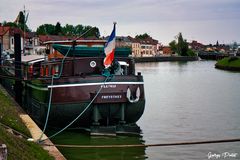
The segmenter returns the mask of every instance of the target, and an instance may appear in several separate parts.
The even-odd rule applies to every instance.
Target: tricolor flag
[[[104,50],[106,57],[104,59],[104,64],[105,68],[106,68],[110,67],[114,58],[115,46],[115,27],[116,23],[114,23],[113,31],[112,32],[109,38],[107,43],[106,44],[104,48]]]

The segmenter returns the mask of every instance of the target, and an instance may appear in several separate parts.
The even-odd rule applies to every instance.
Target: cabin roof
[[[33,61],[40,60],[40,59],[44,60],[46,58],[42,55],[25,55],[27,56],[22,55],[22,62],[31,62],[32,64]]]

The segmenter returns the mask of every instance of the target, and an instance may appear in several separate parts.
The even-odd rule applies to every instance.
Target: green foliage
[[[80,25],[75,26],[75,34],[73,35],[79,35],[83,34],[84,30],[85,27],[83,25],[79,24]]]
[[[146,33],[143,34],[137,35],[134,37],[137,39],[145,39],[150,37],[151,36]]]
[[[62,31],[62,28],[60,23],[58,21],[55,26],[55,35],[61,35]]]
[[[37,144],[33,142],[29,142],[12,134],[8,132],[2,127],[0,125],[0,143],[6,144],[8,152],[8,160],[49,160],[53,160],[54,158],[49,155],[47,151],[43,150],[43,148]]]
[[[229,67],[239,67],[240,69],[240,58],[238,57],[226,57],[228,58],[224,58],[218,61],[216,65],[224,66]]]
[[[99,38],[100,37],[100,33],[98,28],[97,27],[93,27],[89,26],[85,28],[84,31],[85,32],[87,32],[87,33],[86,34],[84,37],[94,37]],[[92,29],[88,32],[87,31],[90,30],[88,29]]]
[[[172,51],[176,53],[177,51],[177,44],[175,40],[174,40],[170,42],[169,45]]]
[[[64,25],[66,26],[61,27],[61,25],[58,21],[57,24],[55,26],[51,24],[44,24],[38,27],[37,30],[37,34],[40,35],[57,35],[74,36],[78,36],[84,34],[82,33],[87,33],[82,37],[94,37],[98,38],[100,37],[100,33],[98,28],[96,27],[88,26],[84,26],[80,24],[79,24],[75,26],[68,24]]]
[[[196,56],[196,54],[192,49],[188,49],[187,54],[189,56]]]
[[[0,144],[3,144],[2,143],[7,145],[8,153],[8,160],[24,160],[28,159],[35,160],[53,160],[53,157],[50,157],[47,151],[43,150],[43,148],[37,144],[33,142],[29,142],[22,138],[20,138],[7,131],[1,126],[0,127]],[[18,115],[17,107],[13,104],[12,100],[0,89],[0,122],[18,131],[19,132],[24,134],[30,137],[30,134],[28,130],[21,120]]]
[[[30,133],[21,120],[18,115],[16,108],[12,102],[11,103],[11,99],[4,94],[3,93],[0,88],[0,105],[1,103],[0,112],[0,122],[20,132],[25,134],[26,135],[30,136]]]
[[[177,36],[177,40],[178,40],[177,42],[174,40],[169,43],[169,45],[172,51],[177,53],[180,56],[193,56],[196,54],[190,49],[189,49],[187,41],[184,39],[183,38],[183,37],[181,33],[180,32]]]
[[[18,17],[18,18],[16,22],[18,27],[19,28],[23,31],[29,32],[30,30],[26,24],[27,19],[26,18],[23,12],[21,11],[20,10]]]
[[[18,22],[16,23],[23,24],[25,23],[25,16],[21,10],[19,13],[19,15]]]
[[[177,53],[182,56],[187,56],[188,46],[188,42],[187,44],[186,40],[184,40],[181,33],[179,33],[178,38],[178,43],[176,47],[177,47]]]
[[[62,32],[65,33],[66,37],[67,36],[75,35],[75,27],[72,25],[67,24],[63,27],[62,28]]]
[[[8,22],[4,21],[3,23],[3,27],[4,26],[16,27],[22,30],[23,31],[29,32],[31,31],[26,24],[26,20],[24,15],[22,11],[20,11],[18,17],[15,22]]]
[[[3,26],[16,27],[17,27],[17,24],[13,22],[8,22],[4,21],[3,24]]]
[[[55,35],[55,26],[51,24],[42,24],[44,25],[40,25],[37,29],[37,31],[36,31],[38,35]]]

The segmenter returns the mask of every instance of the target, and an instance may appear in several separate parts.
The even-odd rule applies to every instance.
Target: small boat
[[[21,93],[22,106],[39,125],[43,126],[48,118],[48,127],[58,128],[62,128],[72,123],[68,128],[80,129],[82,128],[88,130],[92,134],[104,134],[109,133],[113,134],[137,132],[141,131],[135,124],[143,114],[145,106],[145,100],[143,76],[139,73],[135,74],[135,66],[133,58],[130,56],[131,52],[131,48],[117,48],[115,54],[115,59],[113,64],[109,69],[105,69],[103,63],[104,58],[103,47],[96,47],[92,41],[90,45],[86,46],[80,45],[75,45],[57,44],[51,43],[53,48],[65,56],[65,58],[53,58],[48,60],[44,57],[36,59],[30,59],[21,63],[21,73],[22,77],[21,82],[22,88]],[[2,84],[12,90],[10,86],[15,84],[14,80],[4,79]],[[8,69],[2,67],[1,72],[9,76],[17,77]],[[3,64],[13,65],[7,59]],[[85,44],[89,43],[86,41],[81,41]],[[50,111],[48,115],[48,110]]]

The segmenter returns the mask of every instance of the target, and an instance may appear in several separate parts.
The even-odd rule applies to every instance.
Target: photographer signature
[[[233,158],[237,158],[238,157],[238,153],[225,152],[221,153],[215,153],[209,152],[207,155],[208,159],[218,159],[223,158],[221,159]]]

